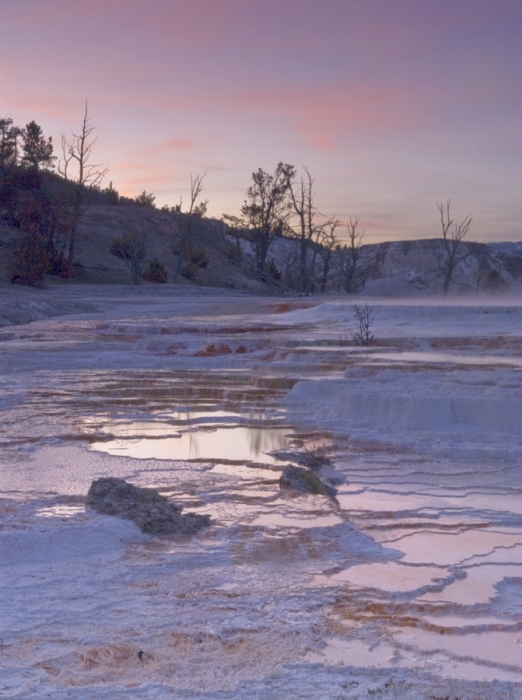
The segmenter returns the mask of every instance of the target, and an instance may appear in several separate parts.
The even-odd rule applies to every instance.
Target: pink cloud
[[[193,151],[201,148],[205,145],[205,141],[199,141],[187,139],[172,138],[166,140],[154,147],[154,151],[158,153],[163,153],[166,151]]]
[[[341,133],[355,131],[361,135],[383,129],[397,129],[414,126],[421,113],[418,92],[400,91],[376,87],[347,87],[343,85],[332,85],[327,87],[311,87],[307,89],[261,90],[254,92],[236,92],[208,94],[192,98],[186,97],[160,98],[165,108],[190,112],[204,110],[223,115],[230,114],[231,119],[240,119],[248,115],[252,119],[271,117],[282,118],[290,129],[302,136],[306,143],[321,150],[327,150],[333,147]]]

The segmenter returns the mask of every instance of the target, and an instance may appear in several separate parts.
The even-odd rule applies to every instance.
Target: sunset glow
[[[0,68],[2,114],[22,126],[34,118],[58,145],[61,133],[79,127],[86,98],[97,131],[96,160],[111,169],[106,179],[123,195],[134,196],[144,190],[155,193],[157,205],[175,204],[187,191],[191,174],[207,172],[205,192],[211,217],[238,213],[253,171],[260,167],[271,171],[279,161],[308,167],[317,182],[317,204],[323,213],[344,219],[357,215],[364,224],[368,241],[437,237],[441,233],[435,202],[453,197],[455,218],[473,215],[473,240],[520,240],[522,166],[521,99],[520,85],[522,5],[518,0],[267,0],[95,0],[83,4],[65,0],[0,0]]]

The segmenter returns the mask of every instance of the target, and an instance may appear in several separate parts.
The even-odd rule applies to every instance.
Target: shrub
[[[181,269],[181,273],[184,277],[190,281],[195,282],[197,278],[198,267],[189,261]]]
[[[271,258],[268,267],[268,271],[271,277],[275,280],[279,282],[281,281],[282,277],[281,273],[277,267],[275,262],[273,258]]]
[[[148,267],[145,271],[142,276],[144,280],[155,283],[166,283],[168,279],[168,275],[164,265],[155,258],[150,262]]]
[[[243,252],[241,248],[237,246],[232,246],[227,254],[227,257],[230,262],[235,265],[242,261],[243,257]]]
[[[206,268],[210,261],[208,253],[205,248],[193,249],[192,247],[188,246],[185,251],[184,256],[185,263],[181,269],[181,274],[187,279],[193,282],[197,281],[197,276],[199,268]],[[173,250],[176,254],[180,254],[174,246]]]
[[[57,252],[59,253],[53,252],[49,257],[46,272],[49,274],[65,279],[71,278],[73,275],[73,269],[69,261],[64,256],[63,252]]]
[[[488,291],[493,292],[497,292],[505,290],[507,288],[507,284],[498,271],[494,269],[491,269],[488,274],[484,284],[484,288]]]
[[[123,260],[135,260],[142,261],[145,257],[145,247],[142,241],[138,239],[138,237],[131,235],[125,235],[120,238],[116,239],[111,243],[110,250],[111,254]]]
[[[363,306],[354,306],[354,313],[356,324],[351,332],[354,343],[359,346],[368,346],[372,344],[374,340],[374,335],[370,332],[373,324],[373,315],[370,308],[367,303]]]
[[[141,280],[146,253],[145,236],[141,236],[130,234],[126,234],[120,238],[115,240],[111,243],[110,250],[111,254],[123,260],[125,264],[131,273],[132,281],[133,285],[139,285]]]
[[[208,253],[204,248],[200,248],[195,250],[191,252],[189,259],[190,263],[191,263],[198,268],[205,268],[209,265],[210,259]]]
[[[117,205],[120,201],[120,197],[118,191],[113,187],[113,183],[111,181],[108,188],[102,191],[105,196],[108,203],[112,205]]]
[[[47,269],[49,261],[49,244],[47,239],[36,233],[31,233],[23,236],[19,242],[16,250],[14,262],[9,266],[8,271],[9,278],[11,283],[37,287],[43,286],[44,274]]]
[[[139,205],[151,208],[155,208],[155,195],[151,193],[147,193],[145,190],[140,194],[135,197],[134,202]]]

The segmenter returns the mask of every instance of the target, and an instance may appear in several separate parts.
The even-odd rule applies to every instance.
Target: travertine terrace
[[[522,308],[516,300],[367,300],[373,311],[376,344],[364,349],[347,344],[353,322],[353,300],[347,297],[278,299],[207,290],[73,286],[38,292],[11,289],[1,310],[0,359],[1,459],[0,546],[1,566],[0,696],[23,699],[280,698],[521,698],[522,664],[522,464]],[[132,522],[94,512],[84,502],[91,481],[109,475],[160,491],[193,512],[211,516],[211,525],[193,536],[157,537],[145,535]],[[283,467],[311,454],[328,455],[320,474],[336,485],[338,500],[278,488]]]

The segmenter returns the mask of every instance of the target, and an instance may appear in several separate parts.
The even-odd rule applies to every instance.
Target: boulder
[[[325,466],[331,465],[331,461],[325,450],[320,449],[312,450],[303,450],[281,449],[269,453],[277,459],[280,460],[289,460],[293,462],[316,471],[320,470]]]
[[[176,504],[166,497],[149,488],[139,488],[119,478],[107,477],[93,481],[89,490],[86,503],[99,513],[117,516],[134,521],[146,534],[167,535],[177,534],[190,535],[210,524],[210,516],[191,513],[181,514],[182,506]]]
[[[317,473],[310,469],[291,465],[287,465],[283,471],[279,481],[281,489],[289,489],[304,493],[319,494],[324,495],[335,501],[336,490],[333,486],[319,477]]]

